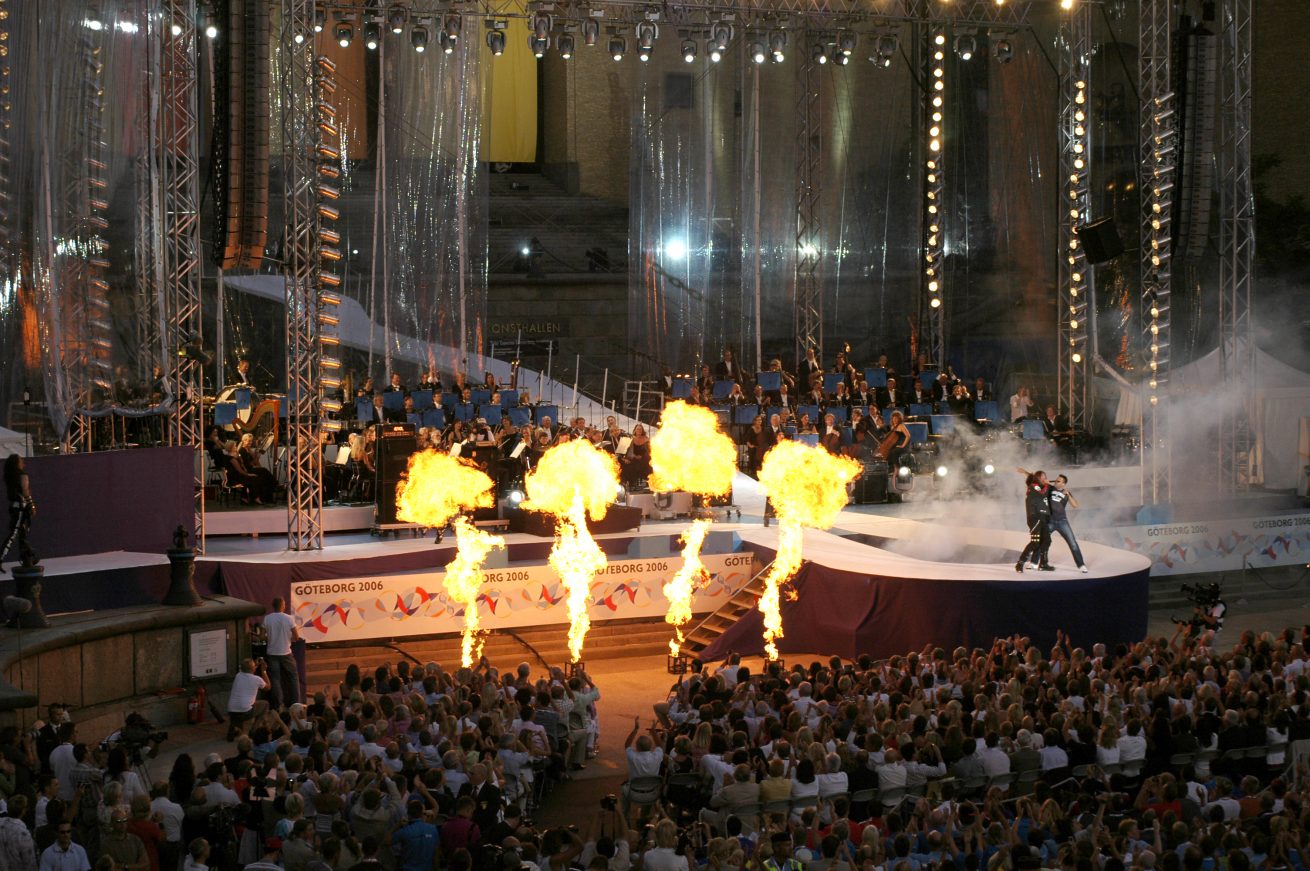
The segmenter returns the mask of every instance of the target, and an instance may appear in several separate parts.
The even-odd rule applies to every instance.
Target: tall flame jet
[[[618,490],[619,467],[611,454],[594,447],[589,441],[575,440],[554,446],[543,455],[535,470],[528,474],[525,483],[528,498],[522,509],[549,513],[557,518],[557,537],[548,559],[558,573],[565,588],[570,619],[569,642],[571,661],[579,662],[590,623],[588,612],[591,579],[606,567],[608,561],[586,526],[587,516],[597,520],[604,518]]]
[[[504,539],[478,529],[463,512],[494,505],[494,483],[488,475],[468,461],[430,450],[411,455],[406,476],[397,487],[397,518],[438,528],[451,522],[456,532],[456,556],[447,566],[444,585],[451,598],[465,607],[461,655],[463,667],[471,667],[482,651],[478,602],[483,577],[481,567],[491,551],[504,546]]]
[[[764,617],[765,648],[770,661],[778,658],[775,640],[783,636],[780,608],[780,590],[800,567],[802,560],[803,527],[829,528],[847,503],[846,485],[861,472],[861,465],[854,460],[794,441],[783,441],[765,455],[758,478],[772,503],[779,521],[778,552],[765,578],[765,589],[757,605]]]
[[[675,400],[664,408],[659,429],[651,443],[652,489],[663,492],[675,490],[711,496],[730,494],[736,467],[736,449],[730,438],[719,429],[717,415],[709,409]],[[700,551],[712,521],[698,518],[683,535],[683,565],[662,590],[669,604],[665,620],[675,628],[676,638],[670,641],[670,650],[676,656],[684,640],[682,628],[692,617],[691,605],[696,589],[705,583],[709,576],[700,558]]]

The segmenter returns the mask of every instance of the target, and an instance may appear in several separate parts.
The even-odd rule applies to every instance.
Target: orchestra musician
[[[439,396],[442,391],[442,385],[439,373],[436,367],[432,366],[420,377],[417,390],[431,390],[435,396]]]
[[[820,444],[831,454],[841,454],[841,441],[842,435],[840,427],[836,423],[835,415],[830,412],[824,415]]]
[[[800,419],[797,425],[798,435],[818,435],[817,430],[808,413],[801,415]]]
[[[236,367],[235,385],[249,387],[253,390],[254,384],[250,374],[251,365],[248,358],[243,357],[238,360]]]
[[[893,469],[900,465],[901,460],[910,448],[912,437],[908,429],[905,425],[903,414],[899,411],[895,411],[892,415],[887,435],[882,442],[879,452]]]
[[[741,373],[732,351],[728,349],[724,349],[721,361],[716,365],[715,370],[716,377],[720,380],[742,381]]]
[[[277,487],[276,477],[261,463],[261,453],[256,447],[253,433],[247,432],[242,434],[238,445],[237,456],[246,473],[260,479],[260,490],[267,493],[270,497]]]
[[[383,392],[390,393],[397,392],[405,394],[406,390],[399,372],[393,372],[390,377],[390,382]]]
[[[808,390],[812,382],[813,376],[817,374],[821,375],[823,371],[822,365],[818,362],[815,349],[812,347],[806,349],[806,356],[798,368],[798,383],[803,384]]]
[[[630,489],[640,480],[648,478],[651,473],[651,453],[650,442],[643,424],[637,423],[634,427],[628,451],[619,458],[622,483]]]
[[[748,447],[748,462],[749,468],[745,471],[753,477],[757,477],[765,455],[776,443],[774,432],[772,428],[765,425],[764,415],[756,415],[750,426],[743,435],[742,441]]]

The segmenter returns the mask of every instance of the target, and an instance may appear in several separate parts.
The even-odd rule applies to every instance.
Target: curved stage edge
[[[1014,544],[1016,534],[985,530],[942,529],[941,534],[968,546],[996,548],[997,564],[969,564],[924,560],[825,532],[805,530],[804,563],[793,582],[795,595],[782,597],[783,636],[777,643],[781,653],[820,653],[851,658],[864,654],[881,658],[931,646],[988,648],[994,639],[1021,633],[1043,649],[1051,647],[1061,629],[1078,645],[1132,643],[1144,638],[1147,628],[1150,561],[1142,556],[1092,543],[1082,546],[1091,571],[1083,575],[1070,564],[1053,572],[1014,572],[1018,551],[997,549],[999,536]],[[701,652],[700,659],[716,662],[733,652],[753,656],[763,652],[762,617],[752,610]],[[772,560],[777,547],[777,527],[741,531],[742,542],[764,562]]]

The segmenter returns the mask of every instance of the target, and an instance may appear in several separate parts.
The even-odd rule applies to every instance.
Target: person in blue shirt
[[[408,822],[392,834],[392,844],[397,857],[397,866],[400,871],[430,871],[433,867],[433,859],[439,845],[439,834],[435,825],[423,819],[424,803],[419,800],[411,800],[407,805]]]

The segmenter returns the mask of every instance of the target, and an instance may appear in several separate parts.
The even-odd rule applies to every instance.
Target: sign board
[[[1299,514],[1212,520],[1143,526],[1118,527],[1089,531],[1087,537],[1098,542],[1144,555],[1152,560],[1152,577],[1238,570],[1246,566],[1257,568],[1306,564],[1310,559],[1310,513]]]
[[[195,630],[188,633],[188,658],[190,679],[195,680],[225,676],[229,673],[228,658],[228,634],[226,629]]]
[[[451,600],[443,585],[444,571],[292,583],[291,604],[302,637],[309,643],[456,633],[463,627],[463,606]],[[548,565],[486,570],[478,605],[483,629],[569,624],[565,590],[556,572]],[[661,590],[683,563],[680,556],[651,559],[615,559],[592,581],[589,612],[592,621],[664,616],[669,606]],[[711,580],[697,592],[692,609],[694,614],[713,610],[750,578],[753,555],[747,552],[701,555]]]

